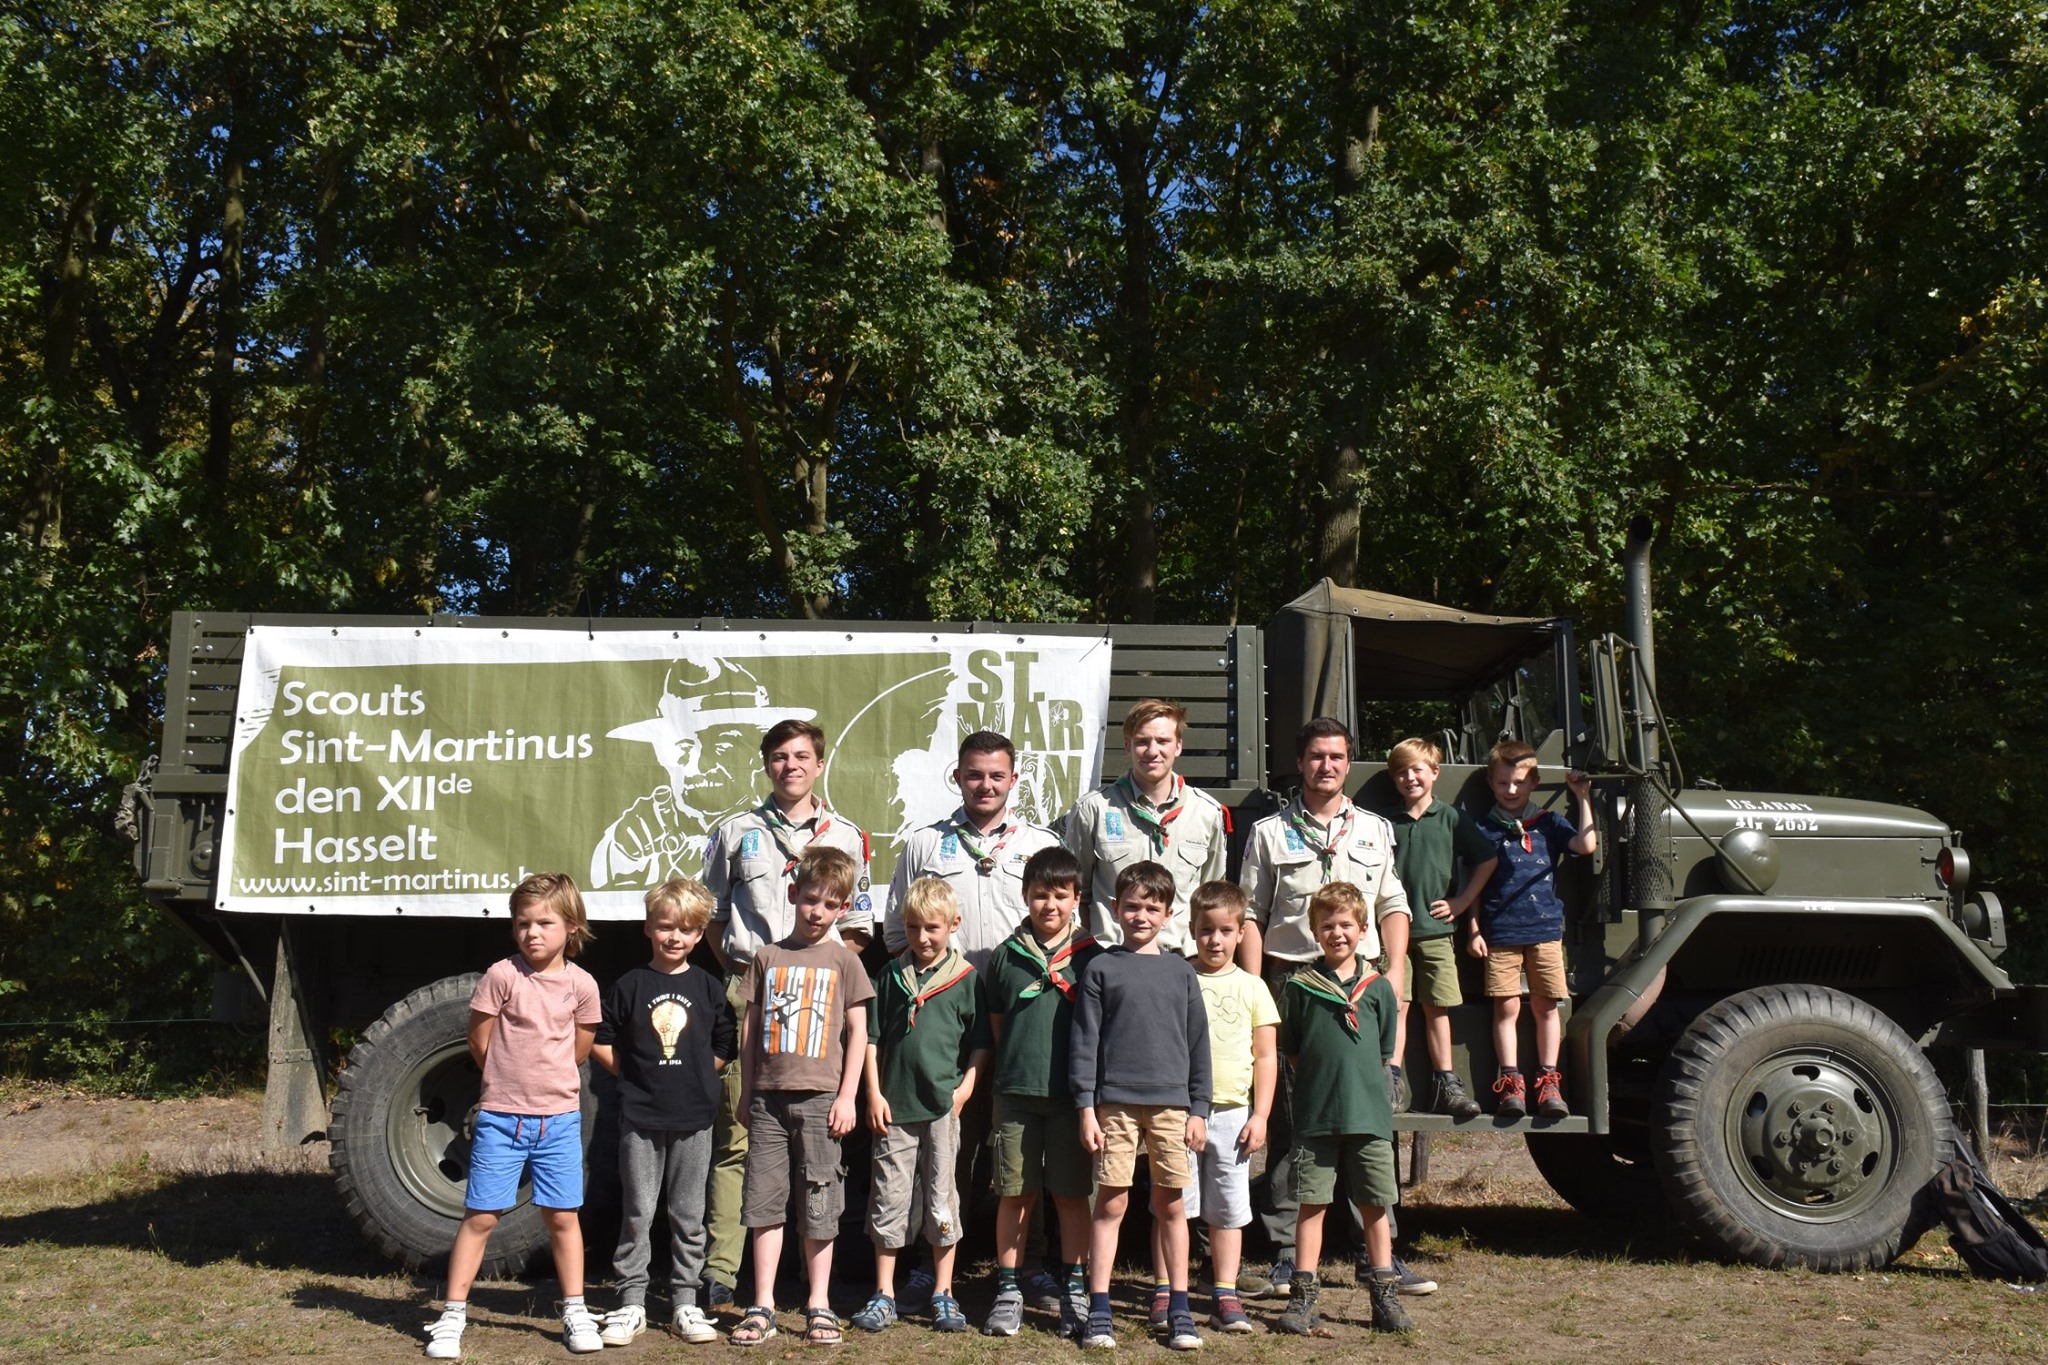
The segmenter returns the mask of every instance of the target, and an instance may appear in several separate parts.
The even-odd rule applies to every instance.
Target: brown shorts
[[[844,1206],[844,1172],[840,1140],[829,1134],[829,1114],[835,1092],[755,1091],[748,1113],[749,1143],[746,1156],[741,1221],[748,1229],[781,1225],[786,1223],[793,1179],[802,1186],[803,1236],[822,1241],[837,1237]]]
[[[1125,1187],[1134,1184],[1136,1159],[1141,1149],[1150,1157],[1152,1182],[1160,1189],[1185,1190],[1193,1183],[1190,1156],[1186,1138],[1188,1111],[1180,1107],[1130,1105],[1107,1103],[1097,1106],[1096,1115],[1105,1137],[1104,1150],[1095,1157],[1096,1184]]]
[[[1489,998],[1515,997],[1522,993],[1522,975],[1527,974],[1529,995],[1563,1001],[1570,995],[1561,941],[1551,941],[1532,945],[1504,946],[1488,944],[1485,988]]]

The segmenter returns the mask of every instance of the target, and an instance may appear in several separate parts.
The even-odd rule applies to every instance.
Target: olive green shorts
[[[1373,1135],[1297,1136],[1294,1144],[1290,1191],[1299,1205],[1328,1205],[1334,1201],[1339,1174],[1343,1176],[1348,1195],[1355,1204],[1388,1208],[1400,1202],[1393,1148],[1390,1139]]]
[[[1070,1097],[1053,1098],[997,1094],[994,1106],[997,1196],[1012,1197],[1043,1192],[1058,1198],[1089,1198],[1092,1192],[1092,1159],[1080,1140],[1079,1113]]]
[[[1443,1008],[1461,1005],[1463,1000],[1460,988],[1453,935],[1411,940],[1408,951],[1410,971],[1404,986],[1404,1000],[1418,999],[1426,1006]]]

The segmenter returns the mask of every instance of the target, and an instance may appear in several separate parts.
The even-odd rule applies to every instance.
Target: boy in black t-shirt
[[[647,893],[644,931],[652,947],[650,964],[628,970],[606,993],[592,1057],[620,1078],[620,1169],[622,1197],[620,1240],[614,1258],[622,1306],[608,1315],[601,1336],[606,1345],[627,1345],[645,1328],[651,1225],[664,1197],[671,1234],[673,1328],[684,1341],[705,1344],[719,1335],[695,1302],[706,1254],[705,1199],[722,1072],[737,1053],[735,1024],[722,984],[687,963],[712,915],[713,901],[705,887],[692,880],[672,879]]]

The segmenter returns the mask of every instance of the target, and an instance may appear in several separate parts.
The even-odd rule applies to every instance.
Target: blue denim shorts
[[[483,1110],[478,1111],[465,1199],[467,1209],[496,1213],[516,1206],[521,1178],[530,1170],[535,1205],[551,1209],[577,1209],[583,1201],[583,1157],[579,1110],[551,1116],[512,1115]]]

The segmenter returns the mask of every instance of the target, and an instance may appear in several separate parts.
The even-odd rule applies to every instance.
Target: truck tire
[[[337,1084],[330,1125],[330,1164],[350,1216],[379,1250],[415,1271],[445,1259],[463,1217],[470,1142],[482,1077],[467,1047],[469,1002],[480,975],[472,973],[439,980],[404,997],[372,1025],[351,1051]],[[542,1215],[530,1202],[530,1187],[521,1186],[519,1204],[502,1217],[490,1240],[481,1278],[518,1276],[548,1239]],[[583,1101],[585,1141],[591,1131],[591,1099],[587,1084]]]
[[[1665,1200],[1657,1174],[1647,1155],[1632,1157],[1618,1149],[1612,1135],[1585,1133],[1561,1134],[1526,1132],[1525,1142],[1535,1167],[1555,1193],[1581,1214],[1602,1220],[1634,1222],[1664,1214]]]
[[[1946,1097],[1927,1058],[1895,1023],[1863,1001],[1832,989],[1797,984],[1759,987],[1724,999],[1703,1012],[1682,1035],[1662,1068],[1652,1127],[1653,1157],[1667,1197],[1685,1227],[1722,1255],[1761,1266],[1797,1265],[1828,1272],[1856,1271],[1888,1263],[1918,1235],[1922,1189],[1953,1148],[1954,1132]]]

